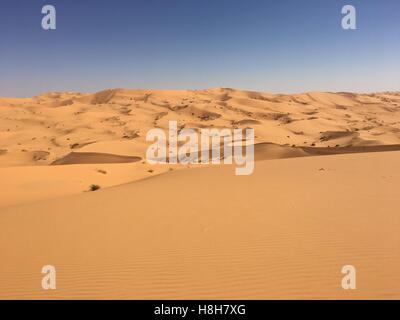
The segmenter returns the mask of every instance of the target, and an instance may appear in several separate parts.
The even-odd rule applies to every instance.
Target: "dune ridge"
[[[246,91],[227,88],[204,90],[143,90],[111,89],[93,93],[53,92],[30,98],[0,98],[0,262],[0,298],[43,299],[119,299],[306,299],[400,299],[400,247],[397,191],[400,186],[400,92],[387,92],[366,94],[315,92],[289,95]],[[235,176],[232,166],[164,164],[150,165],[145,161],[147,130],[154,128],[167,129],[170,120],[178,122],[179,129],[188,128],[254,128],[256,169],[251,176]],[[357,291],[343,291],[341,287],[341,267],[349,264],[357,266]],[[41,266],[51,264],[57,267],[57,291],[41,290]]]
[[[0,222],[2,229],[0,236],[0,298],[53,299],[65,298],[156,299],[379,299],[399,299],[400,286],[400,240],[399,235],[400,219],[397,208],[396,188],[400,183],[400,171],[395,169],[400,159],[400,152],[386,152],[283,159],[258,162],[259,169],[256,174],[239,178],[233,175],[229,167],[213,167],[177,171],[93,193],[85,193],[0,210]],[[40,289],[41,265],[52,264],[57,267],[58,286],[56,291],[44,291]],[[349,264],[357,266],[357,290],[347,291],[341,289],[341,267]]]
[[[79,152],[78,152],[72,152],[67,155],[53,162],[52,165],[83,164],[92,164],[115,163],[123,163],[136,162],[142,160],[140,157],[128,156],[119,155],[104,153]]]
[[[191,128],[198,130],[204,128],[231,129],[252,127],[255,131],[255,160],[259,160],[335,154],[395,150],[400,142],[400,93],[388,92],[366,94],[315,92],[289,95],[247,91],[225,88],[216,88],[205,90],[146,90],[110,89],[94,93],[53,92],[29,98],[0,98],[0,170],[4,176],[10,176],[16,172],[13,168],[58,165],[56,177],[61,177],[66,170],[63,165],[81,166],[91,164],[101,165],[126,162],[126,171],[131,169],[127,162],[136,161],[142,165],[135,166],[135,175],[127,174],[141,179],[154,176],[165,171],[183,169],[179,166],[149,167],[144,160],[149,143],[145,141],[146,133],[154,127],[166,130],[170,120],[178,121],[178,129]],[[11,186],[7,180],[0,181],[0,188],[9,190],[0,199],[0,207],[47,198],[46,193],[33,190],[32,185],[39,186],[43,175],[33,173],[34,169],[21,170],[17,172],[29,172],[34,182],[18,174]],[[47,177],[46,183],[53,185],[48,194],[62,194],[63,184],[75,185],[69,192],[81,193],[88,189],[82,183],[99,184],[103,180],[95,178],[90,182],[84,174],[77,184],[74,177],[64,174],[64,184],[58,179]],[[107,179],[106,187],[112,186],[108,183],[114,181],[115,185],[126,182],[125,178]],[[88,172],[77,168],[73,172]]]
[[[125,142],[130,142],[123,148],[117,147],[124,153],[118,154],[144,158],[147,145],[145,137],[148,130],[155,127],[167,129],[169,120],[178,121],[179,129],[186,128],[200,129],[205,127],[226,128],[245,128],[249,126],[256,130],[256,143],[268,142],[280,145],[307,147],[343,147],[369,145],[386,145],[399,143],[400,125],[398,118],[400,107],[400,94],[393,92],[369,94],[337,93],[311,93],[288,95],[244,91],[226,88],[204,90],[142,90],[112,89],[90,94],[64,92],[50,93],[26,99],[0,98],[0,131],[2,138],[0,142],[0,166],[47,165],[74,152],[114,153],[113,145],[121,146]]]

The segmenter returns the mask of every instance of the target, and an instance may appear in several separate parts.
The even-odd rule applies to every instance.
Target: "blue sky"
[[[142,88],[195,89],[214,87],[230,87],[271,92],[339,91],[363,91],[400,90],[400,0],[270,0],[31,0],[0,0],[0,96],[29,96],[51,91],[77,91],[90,92],[113,87]],[[45,32],[41,27],[41,7],[46,4],[53,4],[57,10],[57,30]],[[357,31],[346,31],[341,28],[341,7],[346,4],[353,4],[357,10]]]

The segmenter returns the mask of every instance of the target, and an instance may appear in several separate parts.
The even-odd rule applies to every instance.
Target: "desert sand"
[[[211,299],[216,298],[291,299],[312,298],[323,299],[400,298],[400,216],[396,205],[400,176],[397,166],[400,159],[400,94],[391,92],[371,94],[337,93],[273,94],[218,88],[207,90],[138,90],[112,89],[93,94],[73,93],[51,93],[27,99],[0,98],[0,262],[0,298],[44,298]],[[147,130],[156,127],[167,129],[169,120],[177,120],[181,128],[254,128],[256,168],[251,176],[237,177],[229,165],[182,165],[160,164],[153,167],[145,161]],[[41,267],[50,264],[57,268],[57,290],[44,291],[41,287]],[[344,264],[357,267],[357,289],[348,291],[341,289],[341,268]],[[99,185],[102,189],[90,193],[90,185]]]

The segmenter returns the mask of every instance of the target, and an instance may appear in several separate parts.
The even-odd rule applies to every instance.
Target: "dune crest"
[[[0,131],[3,137],[0,141],[0,166],[41,165],[48,165],[72,152],[88,152],[113,153],[102,149],[101,143],[120,145],[124,141],[132,142],[122,155],[144,158],[147,145],[145,140],[146,132],[155,126],[166,130],[169,120],[176,120],[181,128],[189,128],[200,129],[205,127],[226,128],[242,128],[251,127],[255,129],[257,142],[306,147],[343,147],[350,146],[399,144],[400,130],[399,114],[400,108],[400,93],[357,94],[351,93],[310,93],[289,95],[244,91],[226,88],[217,88],[206,90],[142,90],[112,89],[90,94],[63,92],[50,93],[26,99],[0,98]],[[44,157],[36,157],[31,153],[39,151],[49,153]],[[86,151],[86,147],[94,143],[99,147]]]
[[[283,160],[259,161],[259,170],[254,175],[237,178],[228,167],[214,167],[179,171],[104,190],[43,201],[38,203],[1,209],[0,216],[2,231],[0,235],[0,298],[59,298],[160,299],[355,299],[400,299],[400,240],[399,236],[400,220],[397,202],[397,190],[400,185],[399,152],[389,152],[296,158]],[[50,263],[57,267],[57,290],[52,292],[40,289],[41,267]],[[340,288],[342,266],[350,264],[357,267],[357,291],[345,291]]]
[[[110,89],[91,94],[70,92],[53,92],[25,99],[9,98],[0,98],[0,167],[5,177],[14,174],[14,167],[47,167],[56,163],[57,177],[64,175],[64,182],[50,178],[52,187],[48,194],[62,194],[64,183],[76,184],[75,192],[83,192],[88,188],[76,183],[75,179],[66,173],[65,165],[79,166],[93,164],[125,164],[126,170],[130,168],[129,163],[137,161],[142,164],[135,166],[135,178],[151,177],[174,168],[155,169],[143,164],[149,144],[146,140],[146,133],[153,128],[167,129],[170,121],[177,121],[179,129],[192,128],[199,132],[202,128],[224,129],[255,128],[255,160],[259,160],[348,153],[390,151],[398,150],[400,142],[400,94],[392,92],[369,94],[315,92],[289,95],[238,90],[229,88],[216,88],[206,90],[144,90]],[[0,187],[9,189],[8,198],[11,192],[13,201],[0,196],[0,207],[21,202],[46,198],[46,192],[38,193],[31,188],[25,188],[27,178],[18,176],[12,186],[5,180],[0,181]],[[35,185],[40,185],[41,175],[31,174]],[[126,179],[109,179],[117,184]],[[75,170],[83,174],[87,170]],[[87,181],[84,175],[79,181]]]
[[[141,90],[111,89],[92,94],[55,92],[24,99],[0,98],[0,257],[0,298],[53,299],[101,298],[118,299],[295,299],[308,298],[323,299],[400,298],[400,246],[397,195],[400,184],[400,94],[393,92],[369,94],[315,92],[289,95],[246,91],[227,88],[216,88],[205,90]],[[204,128],[226,129],[255,128],[255,169],[253,175],[237,177],[230,165],[186,165],[167,162],[153,166],[146,162],[146,133],[153,128],[168,129],[169,121],[177,121],[179,130],[192,127],[197,132]],[[57,291],[41,290],[41,267],[51,264],[57,268]],[[349,292],[341,289],[343,265],[354,265],[357,269],[357,290]]]

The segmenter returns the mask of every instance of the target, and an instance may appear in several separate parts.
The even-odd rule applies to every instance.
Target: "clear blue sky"
[[[159,0],[0,0],[0,96],[29,96],[50,91],[77,91],[90,92],[112,87],[196,89],[222,86],[273,92],[336,91],[365,91],[400,90],[400,0]],[[53,4],[57,10],[57,31],[44,31],[41,27],[41,7],[46,4]],[[346,4],[353,4],[357,10],[357,31],[346,31],[341,28],[341,7]]]

